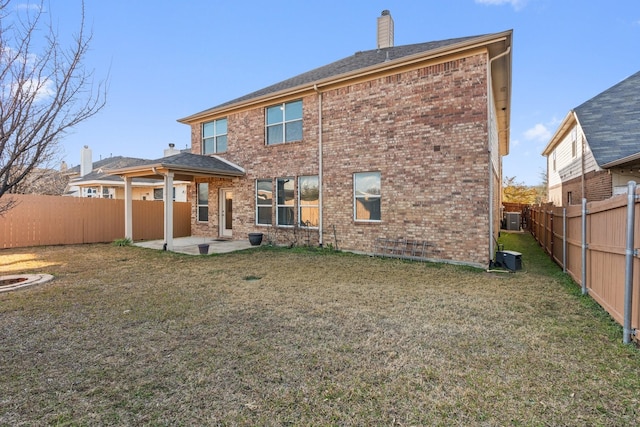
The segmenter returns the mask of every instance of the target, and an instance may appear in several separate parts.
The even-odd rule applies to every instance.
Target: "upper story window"
[[[227,119],[223,118],[202,124],[202,154],[209,154],[225,152],[227,149]]]
[[[288,102],[266,108],[266,144],[269,145],[302,140],[302,100]]]

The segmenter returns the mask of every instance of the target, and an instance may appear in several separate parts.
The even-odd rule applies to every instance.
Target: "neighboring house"
[[[159,176],[194,180],[189,199],[193,201],[192,234],[204,236],[246,239],[249,232],[263,232],[278,243],[328,245],[357,252],[374,253],[377,238],[429,242],[426,258],[485,267],[493,256],[493,246],[499,232],[502,156],[508,154],[511,86],[511,53],[512,31],[402,46],[393,46],[393,21],[386,10],[378,20],[378,48],[359,53],[179,120],[191,127],[192,151],[134,167],[111,171],[129,178]],[[170,233],[166,238],[169,250],[172,246]]]
[[[569,112],[555,133],[542,154],[547,157],[547,169],[549,201],[558,206],[580,204],[583,198],[592,201],[604,200],[618,194],[626,193],[628,181],[640,181],[640,71],[582,104]]]
[[[124,181],[122,177],[107,174],[108,170],[138,165],[146,163],[149,159],[144,159],[116,156],[93,162],[91,149],[86,146],[81,151],[81,164],[68,170],[66,174],[71,177],[64,195],[78,197],[124,199]],[[133,181],[132,200],[163,200],[163,181],[158,179],[138,178]],[[187,202],[188,188],[188,182],[174,182],[173,191],[173,201]],[[181,152],[170,145],[169,149],[165,150],[165,155],[171,155]]]

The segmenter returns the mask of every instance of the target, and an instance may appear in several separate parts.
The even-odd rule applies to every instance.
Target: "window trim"
[[[299,142],[303,140],[303,125],[304,107],[302,99],[296,99],[265,107],[264,113],[265,121],[265,145],[269,146],[282,144]],[[298,139],[287,141],[286,136],[286,125],[300,121],[301,131],[300,139]],[[292,104],[298,102],[301,104],[301,117],[295,119],[287,120],[286,113],[286,108],[287,104]],[[269,127],[282,126],[282,140],[278,142],[269,142]],[[279,122],[269,123],[268,113],[270,108],[278,108],[278,107],[282,109],[282,121]]]
[[[197,184],[196,205],[196,221],[200,223],[209,223],[209,182],[200,182]],[[200,203],[200,197],[201,185],[206,185],[206,205]],[[206,207],[207,211],[207,215],[206,220],[202,220],[200,216],[200,208],[204,208],[202,207]]]
[[[354,172],[352,176],[353,183],[353,221],[360,223],[382,223],[382,206],[381,202],[382,198],[382,175],[380,171],[362,171],[360,172]],[[380,194],[376,195],[375,194],[369,195],[367,197],[381,200],[380,201],[380,219],[361,219],[357,218],[357,200],[365,197],[358,197],[356,191],[356,176],[362,174],[372,174],[374,173],[378,174],[379,183],[380,189]]]
[[[297,207],[298,215],[298,222],[300,227],[307,229],[319,229],[319,224],[315,226],[306,225],[301,222],[302,214],[302,208],[315,208],[318,213],[318,223],[319,221],[319,198],[317,204],[304,204],[301,198],[302,194],[301,186],[300,181],[305,178],[315,178],[319,189],[319,175],[304,175],[298,176],[297,183],[298,190],[297,199],[298,209]]]
[[[274,203],[273,190],[273,179],[256,179],[255,184],[255,197],[256,207],[255,216],[256,214],[255,220],[255,224],[259,226],[273,226],[273,207]],[[258,194],[258,182],[269,182],[271,186],[271,194],[272,192],[271,201],[269,204],[264,203],[262,204],[259,203]],[[270,211],[270,223],[263,223],[259,222],[259,211],[261,207],[265,209],[268,207]]]
[[[208,155],[222,153],[226,152],[228,150],[228,146],[222,151],[218,149],[218,138],[223,136],[227,137],[227,144],[228,142],[228,119],[225,117],[221,118],[202,123],[201,130],[201,151],[200,149],[202,155]],[[206,124],[213,124],[214,130],[213,135],[205,138],[204,131]],[[213,143],[214,147],[212,152],[205,152],[206,145],[205,140],[210,140],[208,139],[213,139]],[[227,128],[225,133],[217,133],[218,122],[225,121],[225,127]]]
[[[296,221],[295,214],[296,210],[295,203],[296,199],[295,194],[295,185],[296,181],[294,177],[277,177],[276,180],[276,198],[275,202],[276,206],[276,226],[278,227],[291,228],[295,227]],[[293,182],[293,188],[294,194],[293,201],[293,205],[281,204],[279,202],[279,182],[282,180],[288,180]],[[292,219],[291,224],[280,224],[280,208],[291,208],[294,216]]]

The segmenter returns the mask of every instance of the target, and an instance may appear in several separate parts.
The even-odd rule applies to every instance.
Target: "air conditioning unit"
[[[522,268],[522,254],[518,252],[506,250],[496,251],[496,259],[495,263],[496,265],[507,269],[512,271],[521,270]]]
[[[507,212],[503,215],[505,215],[506,223],[506,229],[508,230],[519,231],[521,222],[520,219],[520,213],[518,212]]]

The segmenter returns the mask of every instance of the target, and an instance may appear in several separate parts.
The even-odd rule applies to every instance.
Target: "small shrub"
[[[114,240],[113,244],[116,246],[128,246],[132,245],[132,240],[129,238],[121,238]]]

